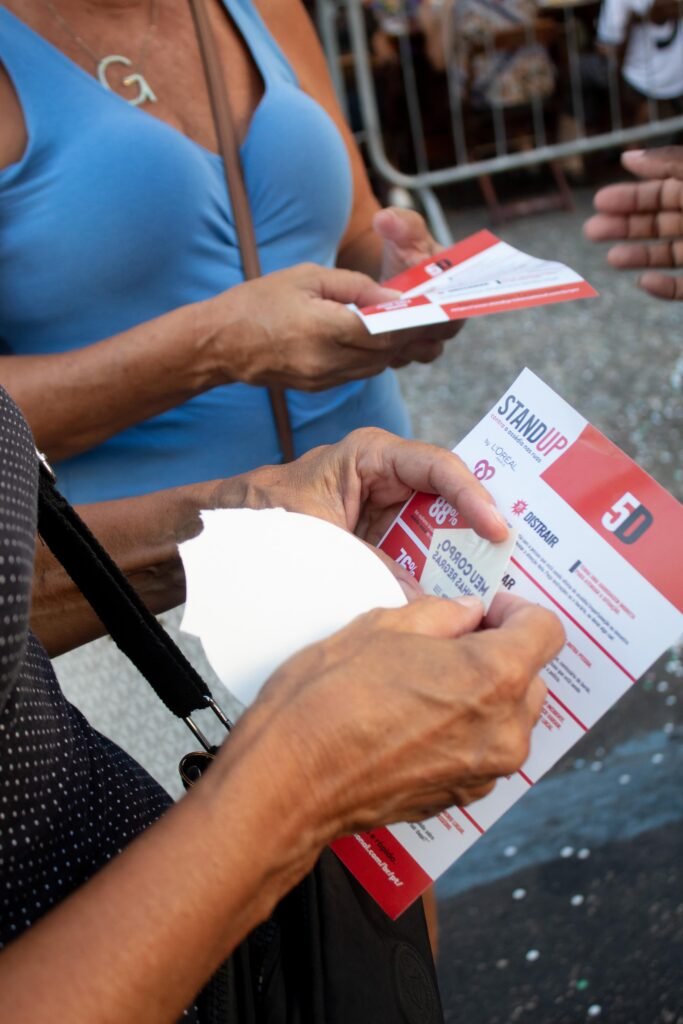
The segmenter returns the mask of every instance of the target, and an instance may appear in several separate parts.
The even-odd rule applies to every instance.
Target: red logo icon
[[[527,502],[522,500],[518,500],[513,503],[511,511],[515,515],[521,515],[527,510],[528,506]]]
[[[474,476],[481,481],[486,481],[492,478],[495,473],[495,469],[487,460],[481,459],[475,464],[474,471]]]

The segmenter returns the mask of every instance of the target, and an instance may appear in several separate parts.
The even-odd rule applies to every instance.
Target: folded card
[[[396,300],[361,309],[351,306],[372,334],[438,323],[597,296],[596,292],[579,274],[559,262],[540,259],[519,250],[483,229],[384,283],[403,293]]]

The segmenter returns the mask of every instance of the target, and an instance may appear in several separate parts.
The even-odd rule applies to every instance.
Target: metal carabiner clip
[[[202,745],[207,752],[212,753],[215,749],[215,745],[211,743],[193,719],[191,715],[187,715],[183,720],[195,737]],[[213,697],[208,697],[206,707],[211,709],[215,715],[224,727],[227,733],[230,733],[233,724]]]

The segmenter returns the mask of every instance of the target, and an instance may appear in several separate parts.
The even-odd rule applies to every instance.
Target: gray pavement
[[[683,669],[680,648],[667,653],[578,746],[447,873],[437,887],[441,925],[440,977],[447,1020],[464,1024],[581,1024],[592,1021],[614,1024],[683,1024]],[[451,446],[480,418],[524,366],[528,366],[676,496],[683,499],[683,307],[652,300],[634,288],[632,275],[614,273],[605,265],[603,250],[582,240],[581,225],[590,210],[591,191],[576,190],[577,211],[546,214],[511,222],[495,233],[534,255],[562,260],[583,274],[600,291],[599,299],[472,320],[437,365],[402,370],[401,379],[419,437]],[[459,238],[488,224],[485,210],[469,210],[452,218],[454,235]],[[681,538],[671,537],[671,556],[683,567]]]

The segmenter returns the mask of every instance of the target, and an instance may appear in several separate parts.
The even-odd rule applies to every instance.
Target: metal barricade
[[[605,58],[600,65],[602,77],[598,119],[586,106],[589,70],[594,56],[584,14],[591,3],[597,13],[597,0],[541,0],[532,19],[516,25],[513,31],[480,29],[474,45],[457,21],[463,0],[423,0],[423,9],[431,13],[433,36],[443,51],[431,60],[431,89],[421,88],[420,77],[426,67],[424,21],[416,17],[417,0],[393,0],[395,16],[390,26],[393,62],[380,73],[371,49],[372,7],[361,0],[317,0],[318,27],[342,108],[363,141],[373,169],[388,185],[407,189],[418,197],[435,236],[446,244],[452,238],[436,188],[478,178],[485,192],[492,175],[545,163],[550,164],[561,187],[562,161],[609,148],[619,148],[683,131],[683,106],[673,112],[665,101],[644,100],[636,123],[625,118],[623,97],[626,87],[616,57]],[[510,103],[494,90],[473,100],[470,77],[472,61],[504,62],[516,46],[551,52],[556,81],[551,95],[533,88],[513,112],[527,117],[522,142],[510,130]],[[401,146],[397,149],[388,130],[386,97],[381,92],[381,82],[390,81],[400,109],[393,114],[401,126]],[[435,155],[434,136],[429,123],[437,106],[441,116],[440,153]],[[486,139],[473,140],[473,124],[488,119]],[[656,0],[676,4],[683,17],[682,0]]]

